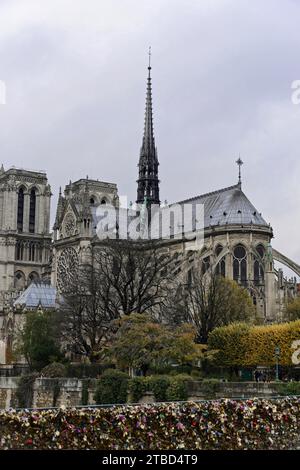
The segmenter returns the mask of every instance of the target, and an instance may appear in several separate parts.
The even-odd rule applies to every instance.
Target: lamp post
[[[276,366],[276,381],[279,381],[279,363],[280,351],[280,347],[278,346],[276,346],[275,349]]]

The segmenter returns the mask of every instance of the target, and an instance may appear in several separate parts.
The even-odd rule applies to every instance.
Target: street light
[[[279,381],[279,363],[280,351],[280,347],[278,346],[276,346],[275,349],[276,366],[276,381]]]

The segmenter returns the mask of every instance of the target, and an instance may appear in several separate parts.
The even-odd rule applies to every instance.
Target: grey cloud
[[[300,68],[297,54],[300,48],[300,34],[298,23],[300,4],[293,1],[228,1],[156,0],[151,2],[134,0],[110,1],[57,0],[0,2],[0,79],[6,80],[8,104],[0,107],[0,130],[1,154],[5,166],[12,165],[46,170],[55,195],[52,206],[53,213],[59,186],[88,174],[92,177],[117,182],[120,193],[135,199],[138,155],[142,137],[148,45],[152,44],[154,119],[155,133],[160,162],[161,198],[173,201],[233,184],[237,178],[236,158],[239,152],[244,160],[243,175],[245,192],[274,228],[275,234],[274,246],[300,262],[300,249],[298,245],[300,188],[298,182],[300,167],[298,155],[300,107],[291,104],[291,81],[300,78]]]

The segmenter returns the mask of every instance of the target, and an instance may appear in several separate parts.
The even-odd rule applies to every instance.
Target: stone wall
[[[2,408],[6,409],[11,407],[15,407],[17,403],[16,396],[16,392],[18,380],[18,378],[6,377],[0,377],[0,409]]]
[[[251,398],[255,397],[270,398],[278,395],[278,384],[274,382],[269,383],[257,382],[226,382],[214,383],[213,385],[200,382],[201,381],[192,381],[188,383],[188,394],[190,398],[196,400],[216,398],[231,398],[235,399],[242,398]]]
[[[32,408],[43,408],[64,406],[68,407],[86,405],[95,405],[94,396],[96,385],[96,379],[90,379],[62,378],[57,379],[43,378],[39,378],[35,380],[33,387],[33,397]],[[216,383],[212,386],[198,381],[191,381],[188,385],[188,392],[189,400],[195,400],[219,398],[251,398],[255,397],[268,398],[278,395],[277,383],[266,383],[244,382],[237,383],[225,382]],[[0,377],[0,409],[16,408],[18,405],[16,395],[19,377]],[[152,393],[148,393],[139,401],[143,403],[151,403],[155,401]]]

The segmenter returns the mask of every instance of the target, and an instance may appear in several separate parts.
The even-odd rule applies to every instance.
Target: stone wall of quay
[[[96,380],[92,379],[62,378],[57,379],[45,378],[37,378],[33,384],[33,389],[32,408],[44,408],[65,406],[70,407],[85,405],[95,405],[94,396],[96,385]],[[234,382],[222,382],[214,385],[213,389],[209,389],[206,385],[199,381],[192,381],[188,383],[188,392],[189,400],[195,401],[204,399],[225,398],[230,398],[234,399],[243,398],[270,398],[278,395],[277,383]],[[0,409],[16,408],[19,406],[17,398],[17,392],[19,377],[0,377]],[[142,403],[152,403],[155,401],[152,393],[148,393],[139,401]]]

